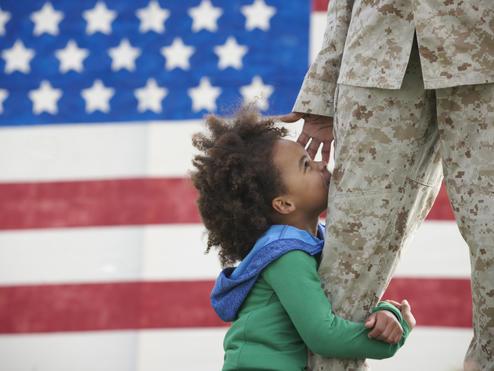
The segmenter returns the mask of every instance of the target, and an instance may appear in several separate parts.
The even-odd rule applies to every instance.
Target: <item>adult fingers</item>
[[[305,148],[310,139],[310,136],[303,131],[302,132],[299,136],[297,140],[298,143],[300,144]]]
[[[315,156],[320,146],[321,143],[322,142],[318,140],[314,138],[313,137],[307,149],[307,151],[312,160]]]
[[[322,160],[326,162],[327,163],[329,163],[331,147],[331,142],[327,141],[324,141],[323,144],[321,153],[322,155]]]

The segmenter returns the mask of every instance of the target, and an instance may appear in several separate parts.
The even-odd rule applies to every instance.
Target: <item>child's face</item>
[[[331,175],[327,168],[327,164],[322,161],[318,162],[311,160],[305,149],[297,142],[282,139],[277,141],[273,150],[273,161],[275,165],[279,170],[288,196],[292,199],[298,211],[304,212],[308,216],[318,215],[326,209],[328,196],[328,192]]]

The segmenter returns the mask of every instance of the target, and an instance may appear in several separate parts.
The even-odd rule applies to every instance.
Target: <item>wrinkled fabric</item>
[[[335,166],[329,192],[326,225],[326,239],[319,271],[323,286],[337,315],[361,322],[376,304],[388,285],[406,242],[427,215],[437,195],[444,171],[444,180],[461,234],[469,246],[471,256],[474,336],[465,359],[467,370],[494,370],[494,84],[468,85],[427,91],[423,84],[418,48],[414,47],[401,90],[395,90],[338,85],[335,106]],[[363,361],[333,360],[314,355],[310,360],[311,370],[364,370],[369,367]]]
[[[402,84],[409,59],[415,33],[417,37],[423,74],[423,83],[426,89],[434,89],[465,85],[494,83],[494,8],[492,0],[443,0],[335,0],[329,2],[326,27],[322,48],[308,71],[293,110],[297,112],[304,112],[332,116],[334,112],[334,93],[337,83],[362,87],[372,87],[390,89],[399,89]]]
[[[231,321],[235,320],[241,307],[259,276],[264,268],[277,259],[288,252],[295,250],[300,250],[312,255],[320,253],[323,245],[325,230],[323,224],[318,224],[318,238],[312,236],[309,232],[287,225],[273,225],[268,230],[256,243],[249,253],[236,268],[230,267],[223,269],[216,281],[211,294],[211,303],[213,308],[222,321]]]

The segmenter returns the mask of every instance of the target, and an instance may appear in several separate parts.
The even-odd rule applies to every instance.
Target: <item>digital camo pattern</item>
[[[468,85],[490,83],[494,82],[494,4],[492,0],[445,0],[441,1],[433,0],[414,1],[414,19],[418,40],[424,81],[426,89],[441,88],[462,85]]]
[[[325,247],[319,271],[324,287],[336,314],[348,319],[364,321],[383,293],[390,280],[407,239],[418,227],[430,209],[439,189],[444,164],[445,181],[462,234],[470,246],[472,259],[472,287],[474,302],[474,338],[467,357],[472,370],[494,370],[494,266],[494,85],[490,84],[433,90],[423,90],[418,53],[415,46],[401,90],[392,90],[339,85],[335,113],[335,167],[331,183],[326,224],[327,230]],[[309,368],[313,370],[363,370],[368,368],[364,361],[332,360],[314,355],[310,360]]]
[[[319,271],[323,285],[336,313],[344,318],[360,321],[364,321],[383,293],[390,280],[406,239],[418,226],[430,208],[437,193],[442,174],[439,153],[439,133],[434,124],[433,91],[424,92],[417,57],[410,63],[409,72],[404,81],[402,90],[389,90],[339,86],[335,117],[335,167],[331,181],[326,226],[326,242]],[[349,370],[366,369],[362,361],[347,361],[331,360],[316,356],[311,359],[312,370]]]
[[[326,26],[324,35],[322,48],[311,65],[307,73],[302,87],[297,98],[293,111],[311,113],[330,116],[333,116],[334,98],[334,93],[336,86],[346,37],[351,17],[353,0],[345,0],[341,1],[330,1],[327,14]]]
[[[494,370],[494,84],[484,85],[462,86],[454,88],[437,90],[437,117],[440,136],[440,150],[443,160],[443,169],[446,186],[460,231],[470,249],[472,293],[474,306],[473,311],[474,337],[466,355],[466,370]]]
[[[405,73],[415,32],[417,36],[422,66],[424,85],[426,89],[433,89],[464,85],[481,84],[494,82],[494,8],[492,0],[332,0],[329,4],[326,29],[322,48],[307,74],[293,110],[297,112],[310,112],[329,116],[333,115],[334,90],[337,82],[354,86],[399,89]]]

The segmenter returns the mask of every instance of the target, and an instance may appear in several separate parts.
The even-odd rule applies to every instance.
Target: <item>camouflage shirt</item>
[[[494,82],[494,0],[330,0],[327,16],[327,22],[322,48],[308,71],[293,110],[299,112],[309,112],[330,116],[334,115],[333,98],[337,83],[363,87],[370,87],[390,89],[399,89],[405,74],[415,33],[417,35],[424,86],[427,90],[462,85],[482,84]]]

